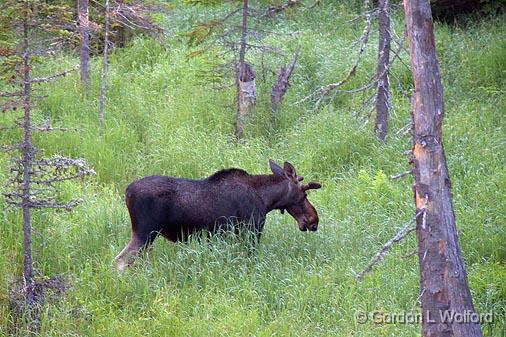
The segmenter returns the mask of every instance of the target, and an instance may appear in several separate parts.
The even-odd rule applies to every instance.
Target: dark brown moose
[[[261,235],[267,213],[275,209],[282,211],[286,210],[296,220],[301,231],[316,231],[318,226],[318,215],[312,204],[308,201],[306,191],[310,189],[319,189],[321,185],[315,182],[302,184],[303,177],[297,175],[292,163],[285,162],[283,169],[270,159],[269,162],[273,175],[250,175],[246,171],[234,168],[219,171],[206,179],[194,180],[161,176],[148,176],[131,183],[126,190],[126,204],[131,218],[132,230],[131,240],[116,258],[116,269],[121,271],[132,262],[137,253],[151,244],[159,234],[171,241],[186,241],[189,235],[204,229],[214,233],[233,224],[236,229],[239,223],[243,223],[255,234],[258,242]]]

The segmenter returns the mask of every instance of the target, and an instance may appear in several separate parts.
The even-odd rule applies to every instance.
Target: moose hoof
[[[123,259],[120,259],[116,261],[116,265],[115,268],[117,272],[123,272],[126,267],[126,264]]]

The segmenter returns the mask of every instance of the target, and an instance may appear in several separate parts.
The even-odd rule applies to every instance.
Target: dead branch
[[[378,8],[373,8],[373,9],[365,11],[352,19],[348,20],[346,23],[350,24],[362,19],[368,15],[374,16],[374,17],[378,15]]]
[[[388,241],[382,248],[371,260],[364,270],[355,276],[358,281],[362,281],[365,274],[369,273],[376,264],[383,260],[386,255],[394,243],[400,242],[410,233],[416,229],[416,227],[412,225],[416,220],[422,213],[425,219],[427,204],[427,198],[424,205],[416,215],[409,220],[397,233],[397,234]]]
[[[390,176],[390,179],[394,180],[399,179],[407,175],[412,173],[412,169],[410,169],[408,170],[403,172],[395,175]]]
[[[70,73],[79,69],[79,65],[77,65],[70,69],[54,75],[46,77],[34,78],[31,81],[31,83],[40,83],[51,82],[61,77],[63,77]]]
[[[344,90],[340,88],[351,80],[356,73],[360,61],[366,45],[367,44],[373,17],[377,15],[378,11],[374,10],[365,11],[362,16],[366,17],[366,24],[361,37],[356,42],[359,46],[357,57],[345,78],[338,82],[329,84],[318,89],[309,95],[293,104],[298,104],[310,99],[317,97],[315,104],[314,110],[318,109],[325,98],[330,95],[334,96],[338,93],[348,93],[352,94],[360,92],[366,91],[376,86],[378,79],[391,69],[393,63],[396,58],[401,61],[400,52],[406,48],[403,45],[406,38],[406,34],[403,34],[403,38],[399,38],[399,41],[395,40],[398,48],[394,51],[393,56],[388,64],[380,74],[373,74],[365,84],[358,88]],[[367,9],[368,4],[368,0],[364,0],[364,5]],[[359,111],[365,110],[364,103]],[[396,36],[395,32],[392,33]]]
[[[289,81],[295,67],[301,48],[300,46],[299,46],[293,58],[288,66],[288,68],[282,67],[279,72],[277,82],[273,86],[271,92],[271,102],[273,111],[277,110],[282,101],[283,97],[288,89],[290,84]]]
[[[164,32],[163,28],[153,22],[149,17],[150,8],[140,2],[141,3],[126,3],[122,1],[120,2],[116,2],[116,6],[111,13],[112,17],[116,17],[119,22],[125,24],[127,23],[136,28],[144,30],[152,33],[159,34]]]
[[[275,6],[271,6],[260,16],[263,17],[272,17],[277,14],[286,10],[293,7],[299,3],[297,0],[288,0],[287,2],[281,5]]]
[[[39,126],[36,126],[32,127],[32,130],[40,132],[46,132],[59,131],[63,132],[70,131],[80,131],[83,129],[76,128],[72,128],[54,127],[52,126],[50,121],[49,120],[45,120],[43,124]]]
[[[24,103],[25,102],[21,99],[17,99],[19,100],[9,100],[0,104],[0,109],[3,113],[4,112],[11,110],[15,110],[19,108],[23,107]]]
[[[23,94],[23,92],[3,92],[1,93],[0,94],[0,98],[11,97],[21,97]]]
[[[357,68],[365,49],[367,43],[369,38],[369,35],[372,23],[372,16],[369,12],[365,12],[366,22],[362,35],[357,42],[358,42],[359,46],[357,56],[351,68],[348,72],[344,79],[338,82],[329,84],[320,88],[299,102],[303,102],[306,100],[315,96],[319,95],[315,105],[315,110],[318,109],[325,96],[329,95],[332,91],[340,87],[348,82],[356,73]],[[369,0],[364,0],[364,8],[368,9],[369,5]]]
[[[414,250],[408,254],[407,254],[403,256],[402,257],[402,258],[407,259],[412,257],[416,255],[417,253],[417,249]]]
[[[397,131],[396,134],[396,135],[400,135],[400,134],[404,136],[407,133],[411,130],[413,126],[411,121]]]

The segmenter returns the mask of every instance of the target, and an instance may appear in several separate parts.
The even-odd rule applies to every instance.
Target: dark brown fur
[[[138,180],[129,185],[126,190],[126,203],[132,223],[132,237],[129,243],[116,258],[118,270],[122,270],[133,261],[130,256],[149,246],[159,234],[171,241],[186,241],[189,235],[201,230],[207,230],[213,233],[219,230],[228,228],[232,224],[236,229],[238,223],[244,223],[259,239],[265,222],[266,214],[274,209],[287,210],[297,221],[301,230],[316,230],[318,223],[317,212],[307,199],[306,190],[320,188],[319,183],[300,184],[302,177],[297,176],[295,170],[291,164],[286,161],[283,169],[270,160],[271,171],[275,174],[267,175],[251,175],[240,169],[228,169],[220,171],[205,179],[195,180],[162,176],[149,176]]]

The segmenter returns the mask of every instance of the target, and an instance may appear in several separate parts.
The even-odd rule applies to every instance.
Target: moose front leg
[[[116,271],[121,272],[134,261],[135,257],[138,253],[142,246],[140,240],[133,236],[130,241],[120,253],[116,256],[115,261]]]
[[[131,239],[127,245],[118,255],[115,259],[116,269],[120,272],[124,270],[128,266],[132,264],[140,251],[149,248],[159,233],[158,231],[152,231],[148,233],[139,233],[132,235]]]

